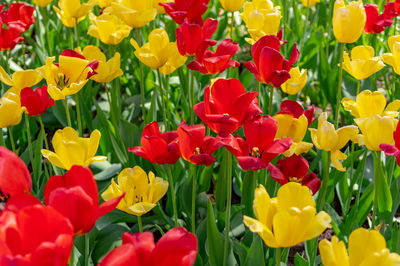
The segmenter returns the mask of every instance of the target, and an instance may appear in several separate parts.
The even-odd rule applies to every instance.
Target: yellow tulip
[[[125,168],[118,176],[118,184],[115,183],[114,179],[111,180],[111,184],[101,195],[104,200],[108,200],[120,196],[125,192],[126,193],[124,197],[117,206],[117,208],[125,212],[138,216],[145,214],[155,207],[157,202],[164,196],[168,189],[168,182],[159,177],[155,177],[154,173],[151,172],[147,175],[145,171],[137,165],[133,168]]]
[[[64,25],[68,27],[75,27],[80,21],[84,20],[86,16],[96,3],[96,0],[90,0],[84,4],[79,0],[59,0],[58,7],[54,6],[53,7],[57,15]]]
[[[334,7],[333,20],[332,19],[333,27],[333,31],[336,38],[338,42],[345,43],[352,43],[357,41],[361,35],[364,29],[366,22],[366,16],[364,7],[362,1],[353,1],[346,5],[345,6],[344,0],[336,0]]]
[[[175,1],[173,0],[153,0],[153,7],[157,10],[157,14],[164,14],[166,13],[164,7],[160,6],[159,3],[170,3]]]
[[[54,1],[52,0],[33,0],[34,4],[38,5],[39,6],[44,7],[48,5]]]
[[[319,0],[301,0],[303,5],[306,7],[312,7],[316,5],[316,3],[318,3],[321,1]]]
[[[41,151],[42,155],[50,161],[54,166],[68,170],[74,165],[87,166],[95,162],[107,160],[107,157],[103,156],[95,156],[98,148],[101,135],[100,131],[96,130],[91,133],[90,138],[85,138],[79,137],[78,132],[74,129],[70,127],[65,127],[64,129],[60,129],[55,132],[52,141],[54,152],[43,149]]]
[[[93,13],[89,13],[89,17],[92,24],[87,31],[89,35],[99,39],[104,43],[109,44],[115,45],[120,43],[123,39],[129,36],[131,29],[132,28],[125,24],[122,20],[115,16],[108,13],[104,13],[101,15],[96,17]]]
[[[275,8],[270,0],[254,0],[251,2],[245,2],[243,9],[243,13],[241,13],[241,16],[246,25],[248,29],[249,34],[251,35],[251,39],[246,39],[250,44],[254,44],[257,40],[266,35],[276,35],[280,29],[280,25],[281,13],[278,6]]]
[[[75,57],[65,56],[59,55],[59,61],[58,66],[54,64],[55,57],[47,57],[45,66],[38,68],[38,70],[45,79],[47,83],[49,95],[55,100],[59,100],[63,99],[67,96],[75,94],[80,91],[83,87],[88,81],[87,77],[89,71],[93,70],[88,66],[90,62],[88,60]]]
[[[317,129],[309,129],[311,133],[311,137],[314,144],[317,148],[321,150],[330,151],[331,162],[336,169],[340,171],[345,171],[345,169],[341,163],[340,160],[348,158],[345,154],[340,151],[347,143],[350,139],[355,139],[358,133],[358,130],[356,126],[345,126],[335,131],[334,125],[327,121],[328,115],[325,111],[319,116]]]
[[[246,0],[219,0],[222,7],[228,11],[233,12],[239,11],[242,8],[245,1]]]
[[[291,247],[320,235],[326,228],[330,227],[331,217],[323,211],[316,213],[315,203],[309,188],[298,183],[294,182],[289,182],[281,187],[278,191],[276,198],[271,198],[262,185],[255,190],[255,196],[253,206],[257,220],[244,215],[244,224],[253,232],[259,234],[267,246],[274,248],[285,247]]]
[[[111,3],[111,7],[106,9],[106,11],[111,13],[119,17],[128,25],[133,28],[140,28],[144,26],[155,18],[157,11],[154,7],[152,0],[147,0],[143,1],[137,0],[123,0]]]
[[[19,124],[22,118],[22,115],[25,110],[25,107],[21,107],[20,97],[18,93],[15,92],[13,88],[10,88],[0,99],[0,129],[6,127],[13,126]]]
[[[382,58],[385,63],[393,67],[393,68],[396,73],[396,74],[400,75],[400,35],[396,36],[392,36],[388,38],[388,42],[391,53],[386,53],[382,55]]]
[[[289,149],[284,154],[287,158],[294,154],[299,155],[306,152],[313,147],[313,144],[306,142],[302,141],[307,131],[308,125],[308,121],[305,115],[303,113],[300,117],[296,118],[292,115],[286,114],[278,114],[273,117],[277,120],[278,125],[278,129],[275,138],[284,138],[288,137],[292,138],[293,143]]]
[[[378,91],[372,92],[369,90],[365,90],[358,94],[355,101],[351,99],[346,97],[341,100],[345,110],[350,112],[355,118],[361,118],[368,117],[376,115],[385,116],[397,117],[399,114],[398,110],[400,109],[400,100],[396,100],[390,103],[386,106],[387,102],[385,97],[382,93]]]
[[[42,75],[41,77],[40,73],[35,70],[27,70],[17,71],[13,73],[11,77],[6,73],[4,69],[0,66],[0,80],[5,84],[15,89],[15,92],[19,94],[20,91],[26,87],[31,87],[35,85],[42,80]]]
[[[379,71],[384,67],[384,63],[380,57],[374,57],[375,52],[373,47],[369,46],[361,46],[363,45],[354,47],[351,51],[351,61],[347,52],[344,52],[344,58],[343,67],[345,71],[346,71],[356,79],[359,80],[365,79]]]
[[[349,240],[349,252],[346,251],[346,247],[343,241],[339,241],[337,237],[333,236],[331,242],[324,238],[319,244],[319,249],[323,265],[328,266],[357,266],[361,265],[365,266],[370,265],[377,265],[394,266],[400,264],[400,256],[396,253],[390,253],[389,249],[386,246],[385,238],[376,230],[369,230],[362,228],[354,230],[350,235]]]
[[[111,6],[111,3],[117,0],[97,0],[97,4],[103,9],[107,7]]]
[[[176,42],[172,42],[174,43],[170,43],[170,45],[168,55],[168,59],[166,63],[159,69],[161,74],[168,75],[170,74],[185,64],[187,60],[187,57],[181,55],[178,49]]]
[[[300,71],[299,67],[295,67],[291,69],[289,73],[291,77],[284,83],[281,86],[282,91],[290,95],[293,95],[298,93],[303,89],[306,84],[307,80],[307,70],[303,69]]]
[[[117,52],[112,58],[107,61],[105,56],[98,47],[89,45],[83,49],[83,54],[86,59],[90,61],[97,60],[99,64],[96,70],[97,74],[91,77],[91,79],[97,82],[101,83],[105,83],[110,82],[114,79],[123,75],[123,72],[120,67],[120,54]]]
[[[396,129],[397,124],[398,120],[390,116],[386,116],[374,115],[375,116],[354,119],[356,123],[360,129],[362,134],[357,137],[357,142],[361,145],[365,145],[369,150],[376,151],[380,151],[379,144],[389,144],[394,145],[394,139],[393,134]]]

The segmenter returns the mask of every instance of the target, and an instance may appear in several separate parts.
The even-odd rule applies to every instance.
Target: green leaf
[[[247,171],[244,178],[242,192],[241,204],[244,206],[243,214],[249,216],[254,216],[253,213],[253,209],[254,191],[256,187],[257,179],[257,172],[249,171]]]
[[[263,243],[259,236],[257,234],[253,234],[253,242],[248,251],[246,259],[244,266],[263,265],[265,265],[265,259],[263,247]]]
[[[224,242],[224,238],[218,230],[215,221],[213,210],[213,208],[210,200],[208,198],[207,209],[207,238],[209,261],[211,266],[219,266],[223,265],[223,254]]]
[[[294,265],[297,266],[307,266],[309,265],[306,259],[304,258],[300,255],[298,254],[300,253],[296,253],[294,260]]]

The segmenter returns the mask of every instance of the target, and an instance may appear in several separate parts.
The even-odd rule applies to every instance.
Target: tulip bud
[[[339,42],[344,43],[352,43],[357,41],[361,35],[364,29],[366,22],[366,16],[362,1],[354,1],[346,6],[343,0],[337,0],[334,5],[333,22],[333,30],[335,37]]]
[[[232,12],[239,11],[242,7],[244,3],[244,0],[220,0],[222,7],[228,11]]]

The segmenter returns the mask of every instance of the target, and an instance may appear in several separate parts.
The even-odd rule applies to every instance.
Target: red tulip
[[[195,24],[191,24],[184,22],[181,26],[176,29],[176,36],[177,46],[179,51],[181,55],[186,56],[194,56],[199,50],[206,49],[210,46],[216,45],[217,41],[210,39],[211,37],[217,29],[218,25],[218,21],[213,19],[207,18],[202,26]]]
[[[0,11],[3,13],[0,16],[2,17],[3,23],[8,24],[18,23],[23,29],[23,31],[24,31],[28,30],[31,25],[36,23],[35,22],[35,18],[33,17],[34,7],[23,3],[12,3],[8,6],[8,10],[4,11]]]
[[[75,235],[81,235],[89,232],[93,227],[97,219],[103,215],[113,210],[118,204],[124,195],[105,202],[99,206],[97,185],[93,175],[89,168],[75,165],[63,176],[54,176],[50,178],[45,187],[44,192],[44,198],[45,204],[51,206],[69,219],[73,226]]]
[[[73,244],[73,229],[68,219],[63,216],[53,208],[49,206],[46,207],[40,204],[35,204],[21,209],[15,212],[6,210],[0,214],[0,265],[41,265],[45,266],[60,265],[67,265],[68,260]]]
[[[165,11],[176,23],[180,25],[185,22],[202,25],[203,23],[202,15],[206,12],[209,0],[175,0],[174,2],[168,3],[159,3],[160,6],[164,7]]]
[[[248,70],[255,75],[256,78],[260,83],[271,84],[275,87],[280,87],[284,82],[290,78],[289,72],[292,66],[299,58],[300,54],[295,43],[288,61],[286,60],[280,52],[281,44],[281,40],[277,36],[271,35],[266,35],[258,40],[252,47],[251,51],[254,62],[246,62],[245,65]]]
[[[179,148],[177,142],[177,131],[171,131],[161,134],[159,128],[158,124],[155,120],[149,124],[145,126],[142,133],[141,142],[142,147],[138,146],[127,149],[132,152],[141,157],[155,164],[175,164],[179,157]]]
[[[194,110],[201,120],[213,131],[224,137],[235,132],[247,121],[262,113],[262,111],[258,105],[257,100],[258,92],[250,92],[246,93],[245,89],[239,80],[235,79],[219,79],[211,86],[206,87],[204,95],[204,101],[199,103],[194,106]]]
[[[8,150],[7,148],[0,146],[0,202],[6,200],[10,196],[16,195],[22,193],[30,193],[32,187],[32,183],[30,174],[24,162],[14,153]]]
[[[400,13],[400,0],[396,0],[393,2],[389,2],[389,0],[388,1],[386,5],[385,3],[384,9],[384,13],[386,17],[392,18],[397,17]]]
[[[204,49],[199,49],[196,54],[198,60],[190,62],[187,66],[190,69],[199,71],[203,74],[219,74],[226,70],[227,68],[232,67],[236,68],[240,66],[240,63],[236,61],[231,59],[239,49],[239,43],[233,43],[231,39],[226,39],[220,43],[215,52],[212,51],[206,48]]]
[[[393,133],[395,144],[396,145],[384,144],[380,144],[380,149],[385,152],[386,155],[391,156],[395,156],[397,161],[397,163],[400,167],[400,123],[398,123],[395,132]]]
[[[265,115],[244,124],[244,132],[246,139],[246,141],[237,136],[241,149],[240,153],[234,154],[243,170],[250,170],[255,171],[260,169],[267,168],[268,164],[278,155],[289,149],[292,143],[291,138],[275,139],[275,137],[277,130],[277,121],[273,118],[267,115]]]
[[[136,266],[148,265],[157,266],[190,266],[194,264],[198,248],[196,236],[188,232],[184,227],[177,227],[170,230],[160,238],[158,242],[155,245],[153,234],[149,232],[131,234],[133,233],[124,233],[122,236],[122,245],[113,250],[100,262],[100,266],[106,266],[110,265],[117,266],[123,266],[127,265]]]
[[[309,187],[314,195],[318,191],[321,185],[321,180],[317,177],[315,173],[307,173],[309,169],[309,165],[306,159],[305,160],[302,156],[294,155],[288,158],[280,159],[277,163],[277,167],[271,164],[269,164],[267,168],[271,174],[272,178],[282,185],[283,185],[289,182],[298,182],[305,186]]]
[[[29,115],[32,116],[40,115],[44,113],[50,107],[54,105],[54,100],[51,98],[49,98],[46,85],[44,85],[40,88],[36,88],[35,92],[32,88],[27,87],[22,90],[21,93],[21,105],[26,107]]]
[[[16,44],[24,40],[24,38],[20,36],[23,31],[23,28],[20,23],[13,23],[7,24],[3,22],[1,16],[0,17],[0,51],[5,50],[10,50],[14,48]],[[0,12],[1,14],[1,10],[3,6],[0,6]]]
[[[314,120],[315,122],[314,113],[314,108],[313,106],[305,111],[302,106],[296,101],[290,100],[283,100],[280,107],[282,111],[275,113],[278,114],[287,114],[293,116],[294,118],[298,118],[302,115],[304,114],[308,121],[308,125],[309,127]]]
[[[364,7],[366,14],[366,24],[364,30],[367,33],[380,33],[386,28],[392,25],[393,23],[392,16],[390,10],[386,9],[385,10],[382,14],[379,14],[378,7],[376,4],[365,4]]]
[[[180,153],[182,158],[196,165],[204,165],[209,166],[217,159],[210,155],[215,152],[219,148],[222,146],[221,142],[217,139],[209,136],[205,137],[205,126],[200,124],[198,125],[188,125],[183,122],[178,126],[177,132],[178,134],[178,141]]]

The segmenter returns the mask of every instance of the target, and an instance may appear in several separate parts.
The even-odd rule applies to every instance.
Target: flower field
[[[333,266],[400,265],[400,126],[398,122],[400,106],[400,0],[355,1],[345,0],[44,0],[21,1],[2,0],[0,4],[0,265],[96,265],[105,266],[134,265],[141,266],[322,265]]]

